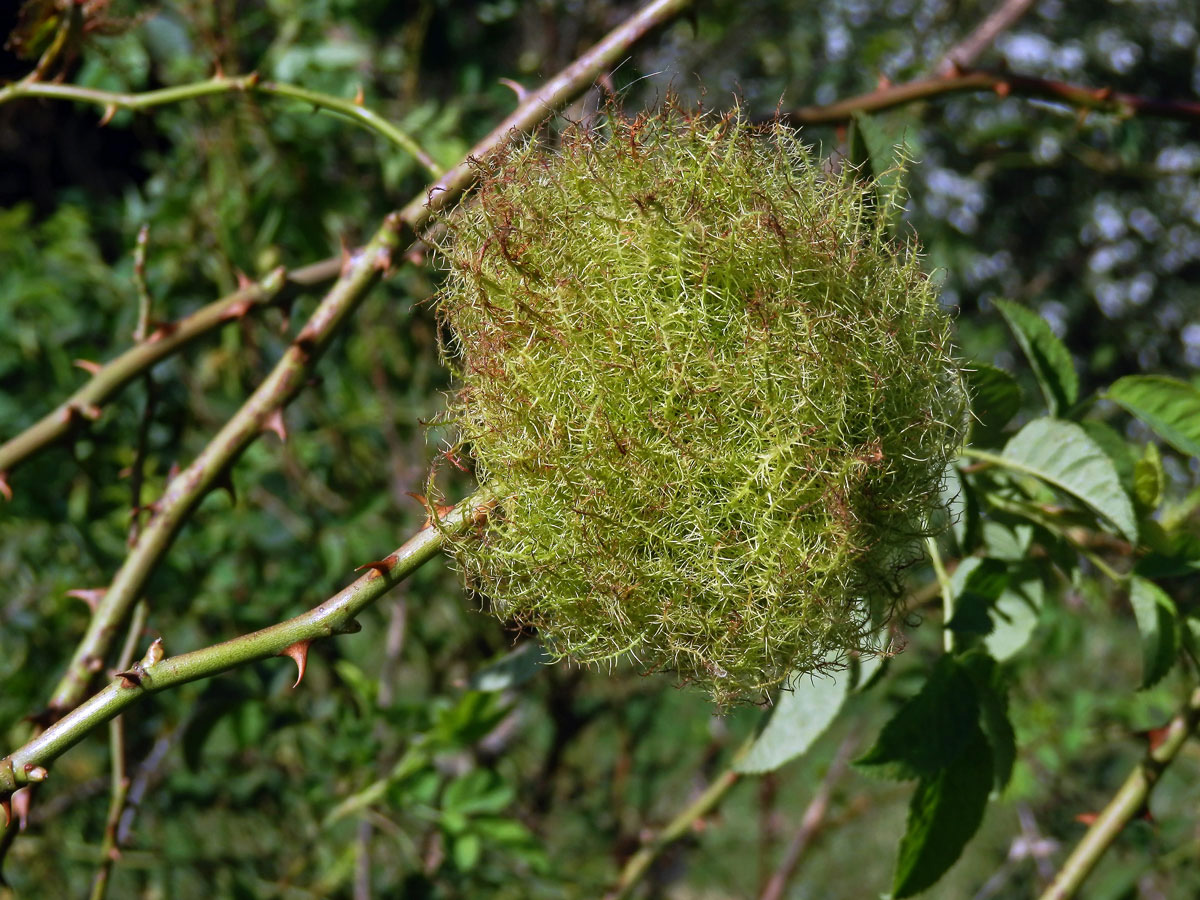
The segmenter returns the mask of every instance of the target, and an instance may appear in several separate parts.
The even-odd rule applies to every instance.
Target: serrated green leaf
[[[1112,461],[1088,434],[1076,424],[1049,418],[1040,418],[1028,423],[1007,443],[1000,459],[1007,468],[1038,478],[1081,501],[1113,526],[1131,542],[1137,539],[1137,521],[1131,500],[1122,486]]]
[[[875,774],[900,780],[932,777],[952,763],[963,751],[973,728],[977,729],[978,708],[970,678],[953,657],[947,654],[940,658],[920,692],[904,704],[885,725],[875,743],[854,765],[873,770]]]
[[[1128,494],[1133,492],[1134,469],[1137,458],[1127,441],[1114,429],[1105,423],[1093,420],[1087,420],[1078,423],[1105,453],[1113,463],[1122,485]]]
[[[1131,375],[1121,378],[1110,387],[1105,396],[1151,427],[1161,437],[1185,455],[1200,457],[1200,390],[1185,382],[1164,376]]]
[[[850,680],[846,672],[831,677],[803,678],[794,685],[792,690],[781,693],[768,723],[744,757],[733,765],[736,771],[751,774],[760,774],[774,770],[805,752],[826,729],[836,716],[846,697]]]
[[[1143,455],[1134,465],[1133,480],[1133,496],[1137,510],[1142,515],[1148,515],[1154,512],[1162,501],[1165,487],[1165,476],[1160,455],[1156,444],[1147,442]]]
[[[984,364],[974,363],[964,373],[970,399],[972,418],[969,443],[987,446],[998,442],[1004,428],[1020,410],[1022,394],[1019,384],[1007,371]]]
[[[961,754],[947,766],[921,779],[911,800],[905,834],[901,840],[893,886],[893,897],[897,900],[915,895],[934,884],[959,858],[963,849],[981,823],[993,782],[992,752],[980,725],[972,722]]]
[[[1151,687],[1163,678],[1176,663],[1181,641],[1178,614],[1174,603],[1168,595],[1152,581],[1135,575],[1130,582],[1130,598],[1141,637],[1143,661],[1143,676],[1140,689]]]
[[[1010,781],[1016,757],[1016,739],[1014,730],[1008,715],[1008,681],[997,660],[981,652],[972,652],[962,660],[972,679],[980,709],[980,722],[992,752],[996,789],[1002,791]]]
[[[1068,350],[1051,329],[1048,323],[1035,312],[1013,302],[999,299],[993,301],[1009,326],[1029,361],[1045,397],[1051,416],[1063,416],[1077,402],[1079,388],[1078,377]]]

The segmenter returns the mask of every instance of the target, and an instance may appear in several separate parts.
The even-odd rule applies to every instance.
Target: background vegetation
[[[265,660],[149,698],[123,717],[128,787],[109,892],[116,897],[596,897],[615,886],[622,867],[648,840],[657,857],[632,889],[651,896],[856,898],[889,891],[914,787],[845,764],[876,746],[882,726],[936,676],[946,641],[1002,659],[1016,762],[963,855],[929,897],[1030,897],[1045,886],[1195,683],[1194,660],[1174,667],[1196,607],[1197,464],[1185,415],[1155,430],[1101,394],[1124,375],[1162,373],[1199,385],[1200,325],[1194,293],[1200,262],[1199,112],[1200,14],[1193,2],[1028,2],[977,58],[1007,87],[946,94],[803,130],[824,155],[886,169],[898,142],[911,154],[905,224],[919,234],[967,360],[1010,372],[1022,389],[1011,422],[990,406],[975,429],[956,535],[941,546],[948,587],[929,564],[913,570],[903,653],[859,679],[834,722],[803,755],[760,777],[741,777],[728,767],[763,715],[750,707],[716,718],[707,695],[637,671],[540,667],[535,643],[483,614],[439,559],[359,616],[360,634],[315,642],[301,688],[287,660]],[[154,330],[271,271],[323,259],[366,241],[387,212],[422,194],[430,174],[413,155],[373,131],[282,97],[217,95],[138,112],[11,96],[0,107],[0,437],[21,433],[88,379],[75,360],[108,361],[133,343],[143,283]],[[201,648],[303,612],[343,587],[356,566],[387,554],[425,521],[420,494],[443,437],[422,424],[443,409],[448,377],[437,360],[434,316],[426,304],[441,276],[421,254],[369,293],[285,414],[287,440],[256,440],[232,470],[232,490],[207,495],[151,578],[136,657],[160,634],[169,653]],[[611,0],[221,3],[82,4],[90,26],[60,62],[64,82],[115,92],[203,81],[219,68],[361,102],[414,137],[438,167],[451,167],[515,106],[514,87],[535,88],[635,9]],[[8,476],[13,496],[0,510],[0,734],[6,753],[26,741],[88,622],[89,607],[69,592],[106,586],[128,552],[132,509],[161,495],[174,465],[187,466],[267,374],[321,294],[296,289],[293,304],[254,311],[171,356]],[[819,120],[816,107],[934,74],[998,4],[953,0],[708,1],[629,51],[610,79],[632,108],[656,103],[669,85],[720,110],[739,97],[750,116]],[[3,868],[14,896],[83,896],[108,852],[110,740],[104,728],[54,763]],[[1146,813],[1121,831],[1088,884],[1089,897],[1187,898],[1200,894],[1200,756],[1193,741],[1165,772]],[[1098,499],[1100,475],[1051,494],[1008,473],[1014,431],[1047,413],[1084,424],[1120,487]],[[24,78],[50,38],[33,27],[54,4],[30,2],[0,64],[0,79]],[[1115,109],[1103,90],[1063,102],[1037,98],[1004,72],[1181,103]],[[1075,445],[1075,432],[1043,431],[1027,441],[1052,457]],[[942,587],[958,610],[986,610],[944,633]],[[1129,597],[1132,564],[1166,593]],[[602,91],[589,90],[567,112],[576,119],[595,109]],[[450,496],[465,496],[471,482],[443,463]],[[993,376],[995,407],[1018,397],[1002,375]],[[134,272],[138,235],[145,225],[144,278]],[[653,842],[672,820],[683,840]]]

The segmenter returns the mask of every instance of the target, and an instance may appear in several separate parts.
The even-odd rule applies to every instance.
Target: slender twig
[[[202,649],[170,657],[162,657],[162,642],[156,640],[142,660],[116,676],[107,686],[0,762],[0,799],[24,784],[44,781],[49,776],[46,767],[98,726],[147,696],[255,661],[281,655],[292,656],[302,674],[309,644],[314,640],[359,630],[355,617],[439,552],[449,537],[470,528],[488,513],[495,503],[491,492],[482,488],[439,518],[437,526],[427,525],[386,558],[361,567],[369,571],[325,602],[287,621]]]
[[[102,666],[110,641],[193,510],[212,488],[228,483],[230,466],[265,429],[282,432],[282,409],[307,384],[314,365],[339,326],[386,270],[401,241],[405,223],[395,213],[388,217],[368,245],[347,259],[339,278],[264,381],[189,466],[169,482],[163,495],[155,503],[154,513],[95,608],[85,634],[77,646],[67,670],[52,695],[50,707],[57,715],[71,708],[82,698],[93,673]]]
[[[856,113],[879,112],[920,101],[958,93],[991,92],[999,96],[1019,95],[1056,102],[1079,109],[1125,116],[1141,115],[1188,121],[1200,121],[1200,102],[1185,100],[1164,100],[1115,91],[1106,87],[1097,89],[1051,80],[983,70],[970,70],[941,75],[883,87],[874,91],[825,105],[800,107],[784,113],[781,118],[795,125],[835,124],[847,121]]]
[[[285,98],[301,102],[308,106],[342,115],[375,132],[412,156],[435,178],[441,174],[441,168],[415,139],[381,115],[364,106],[357,99],[350,100],[288,84],[261,80],[257,73],[238,76],[217,75],[204,81],[141,92],[115,92],[73,85],[29,80],[19,81],[0,89],[0,104],[24,97],[75,101],[100,106],[105,110],[102,121],[107,121],[118,109],[139,111],[215,95],[232,94],[258,94]]]
[[[944,54],[936,69],[939,74],[948,75],[972,65],[978,58],[996,39],[999,35],[1013,26],[1035,4],[1036,0],[1003,0],[976,28]]]
[[[614,891],[608,895],[608,900],[625,900],[665,850],[691,832],[697,823],[715,810],[728,792],[739,781],[740,773],[734,767],[739,759],[744,756],[754,742],[756,736],[752,735],[735,752],[729,767],[716,777],[706,789],[628,859],[620,873]]]
[[[1184,706],[1167,725],[1160,740],[1151,746],[1108,804],[1091,825],[1083,838],[1071,853],[1051,884],[1041,895],[1040,900],[1067,900],[1074,897],[1088,876],[1128,823],[1143,812],[1156,783],[1200,724],[1200,688],[1196,688]]]
[[[325,284],[336,277],[341,261],[332,259],[290,272],[278,269],[259,281],[246,286],[201,308],[183,319],[158,325],[148,335],[146,340],[133,346],[108,363],[100,366],[84,361],[77,363],[92,372],[91,378],[67,399],[33,425],[0,445],[0,492],[10,491],[9,479],[15,468],[39,452],[64,438],[75,428],[98,417],[106,403],[137,377],[215,328],[237,320],[254,309],[291,298],[301,290]]]
[[[943,602],[943,638],[944,648],[947,653],[953,651],[954,641],[954,634],[948,626],[954,615],[954,595],[952,583],[941,555],[936,537],[926,537],[926,543]]]
[[[804,853],[825,825],[834,787],[846,773],[854,749],[857,744],[857,736],[852,734],[846,737],[838,748],[830,765],[802,816],[801,821],[776,870],[772,875],[760,896],[760,900],[782,900],[788,884],[794,875]]]
[[[109,809],[107,813],[99,863],[91,888],[90,900],[104,900],[108,890],[112,869],[120,850],[119,833],[131,783],[126,771],[127,761],[123,717],[118,715],[109,721],[111,786]],[[135,607],[125,644],[118,659],[118,670],[127,670],[132,664],[138,641],[145,627],[148,613],[148,604],[141,600]]]

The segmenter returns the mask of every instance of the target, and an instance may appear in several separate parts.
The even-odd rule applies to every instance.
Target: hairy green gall
[[[478,530],[452,542],[468,585],[489,599],[495,614],[538,629],[552,654],[595,663],[629,655],[646,669],[666,669],[708,688],[719,703],[756,698],[791,675],[837,668],[853,653],[879,652],[874,636],[896,602],[900,570],[920,557],[915,543],[940,520],[942,472],[962,441],[965,400],[944,314],[911,246],[891,240],[871,187],[828,172],[789,128],[687,113],[672,105],[631,119],[613,111],[601,127],[570,126],[554,151],[530,142],[482,160],[475,196],[450,216],[443,251],[449,273],[440,300],[445,357],[461,381],[448,411],[483,483],[500,486],[501,506]]]

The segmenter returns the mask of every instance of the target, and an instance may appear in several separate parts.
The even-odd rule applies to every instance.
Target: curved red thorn
[[[365,563],[355,568],[355,572],[361,571],[365,569],[370,569],[378,575],[383,576],[388,575],[391,570],[391,563],[386,560],[378,560]]]
[[[529,92],[523,85],[511,79],[506,78],[502,78],[498,80],[500,84],[513,90],[516,95],[519,104],[524,102]]]
[[[104,127],[112,120],[117,110],[116,104],[108,104],[99,123],[99,127]]]
[[[287,441],[287,433],[284,419],[282,409],[275,409],[266,419],[263,424],[263,430],[272,432],[276,434],[282,443]]]
[[[6,500],[11,501],[13,497],[13,493],[7,479],[7,472],[0,472],[0,493]]]
[[[102,413],[100,407],[94,404],[87,404],[85,405],[72,407],[73,410],[85,418],[94,421],[98,419]]]
[[[103,369],[102,365],[93,361],[80,358],[73,361],[73,365],[88,372],[90,374],[95,375]]]
[[[66,596],[82,600],[86,603],[92,612],[96,610],[99,602],[107,592],[107,588],[95,588],[93,589],[71,589],[66,592]]]
[[[14,792],[11,800],[12,812],[15,816],[18,824],[18,831],[25,831],[28,821],[32,803],[32,791],[26,789],[22,789]]]
[[[227,321],[240,319],[246,316],[254,304],[248,299],[243,298],[229,304],[223,312],[221,317],[223,321]],[[241,284],[241,279],[245,277],[239,271],[239,286],[243,289],[253,283]]]
[[[306,671],[308,651],[313,640],[305,639],[296,642],[283,649],[278,655],[290,657],[297,665],[297,676],[292,686],[294,690],[301,683]]]
[[[240,269],[236,269],[236,276],[239,290],[246,290],[254,286],[255,282]]]

